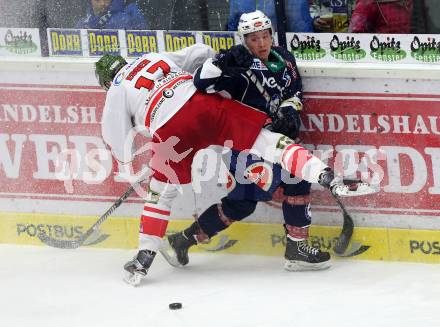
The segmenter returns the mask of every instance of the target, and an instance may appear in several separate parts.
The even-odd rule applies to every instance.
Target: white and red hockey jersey
[[[107,93],[101,126],[104,142],[109,145],[115,158],[121,162],[128,162],[133,160],[133,149],[130,140],[130,135],[134,126],[145,126],[151,135],[179,111],[184,104],[191,98],[196,91],[191,74],[208,58],[214,57],[215,53],[211,47],[201,44],[196,44],[176,52],[160,53],[151,53],[144,55],[121,69],[113,80],[112,85]]]

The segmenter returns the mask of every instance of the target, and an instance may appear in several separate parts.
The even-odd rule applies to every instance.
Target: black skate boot
[[[318,249],[308,245],[307,240],[295,240],[287,233],[286,239],[285,262],[284,268],[289,271],[295,271],[318,270],[326,269],[331,266],[330,255],[328,252],[321,251]]]
[[[189,262],[188,252],[190,247],[197,244],[202,242],[208,239],[208,237],[201,229],[197,221],[189,227],[181,232],[176,233],[168,236],[166,245],[160,250],[160,252],[168,262],[171,265],[175,267],[179,267],[187,265]]]
[[[128,262],[124,265],[125,275],[124,280],[128,283],[134,286],[138,286],[143,278],[147,275],[148,270],[152,263],[156,254],[155,252],[148,250],[140,250],[136,256],[132,260]]]

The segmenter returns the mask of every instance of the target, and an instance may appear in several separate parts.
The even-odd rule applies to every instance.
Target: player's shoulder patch
[[[120,72],[115,76],[114,80],[113,85],[116,86],[120,85],[125,78],[126,76],[126,70],[124,70]]]
[[[268,70],[268,69],[264,63],[259,59],[258,58],[254,58],[253,62],[251,66],[251,69],[258,70]]]

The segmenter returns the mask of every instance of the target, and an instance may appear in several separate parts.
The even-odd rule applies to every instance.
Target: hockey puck
[[[176,302],[178,303],[170,303],[169,305],[169,309],[172,310],[177,310],[182,308],[182,303]]]

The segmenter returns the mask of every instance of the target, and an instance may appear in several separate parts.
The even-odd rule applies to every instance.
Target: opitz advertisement
[[[40,40],[39,33],[39,29],[25,28],[0,28],[0,56],[41,56]]]

